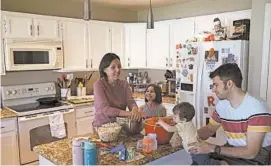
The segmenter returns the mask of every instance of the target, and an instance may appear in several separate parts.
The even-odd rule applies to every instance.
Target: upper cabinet
[[[89,25],[89,41],[91,61],[91,67],[98,70],[100,62],[103,56],[107,53],[112,51],[111,31],[110,26],[107,24],[100,23],[94,22],[90,22]]]
[[[28,39],[32,40],[45,39],[49,39],[56,40],[61,38],[59,28],[59,24],[58,20],[54,19],[54,17],[44,16],[42,16],[27,14],[8,12],[4,12],[3,15],[3,22],[2,22],[4,30],[5,37],[13,39],[24,39],[24,40]]]
[[[154,24],[155,29],[147,29],[147,67],[150,68],[168,68],[172,67],[172,59],[170,56],[170,25],[166,23],[160,22],[158,22]]]
[[[35,33],[36,37],[36,38],[41,39],[57,39],[61,37],[60,34],[59,26],[59,22],[57,20],[49,19],[34,19],[34,26],[36,29]]]
[[[0,75],[4,75],[5,73],[5,69],[4,56],[3,41],[3,35],[2,37],[3,31],[3,26],[1,26],[0,33],[0,55],[1,53],[0,60]],[[0,11],[0,17],[2,20],[2,11]]]
[[[88,55],[88,27],[87,22],[80,20],[72,19],[68,19],[70,20],[61,21],[61,22],[63,29],[63,35],[64,55],[64,68],[67,69],[83,69],[90,68],[90,61]]]
[[[120,58],[121,62],[125,61],[124,60],[124,24],[122,23],[107,22],[99,21],[90,21],[89,24],[89,39],[90,51],[89,49],[91,60],[91,65],[93,69],[98,69],[99,67],[100,62],[103,56],[107,53],[111,52],[117,54]]]
[[[129,68],[145,68],[146,66],[146,23],[128,23],[130,24],[125,24],[125,62],[124,67]]]
[[[125,39],[124,41],[125,36],[124,23],[112,23],[110,24],[111,30],[112,47],[112,52],[117,54],[120,58],[122,64],[124,65],[125,59],[124,49],[125,43]]]
[[[192,39],[194,38],[195,30],[195,19],[193,18],[186,18],[182,19],[176,20],[172,26],[172,30],[174,34],[173,43],[174,41],[174,47],[177,44],[186,42],[187,39]]]

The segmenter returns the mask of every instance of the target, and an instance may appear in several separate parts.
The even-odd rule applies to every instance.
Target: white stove
[[[50,98],[55,97],[56,93],[55,84],[53,83],[42,83],[38,84],[21,85],[11,86],[2,86],[2,100],[3,106],[7,107],[13,110],[18,113],[18,127],[19,141],[20,163],[21,165],[28,164],[38,161],[38,155],[32,150],[35,146],[48,143],[62,139],[71,138],[76,135],[75,114],[74,110],[72,107],[72,105],[63,103],[57,100],[51,103],[42,103],[36,100],[42,98]],[[50,128],[50,123],[49,118],[53,118],[55,116],[59,116],[59,114],[63,114],[64,123],[66,132],[66,136],[62,138],[57,138],[52,135]]]
[[[55,84],[53,83],[42,83],[40,84],[19,85],[13,86],[3,86],[2,89],[2,95],[3,105],[13,110],[18,113],[18,116],[23,116],[49,112],[72,108],[72,105],[59,102],[51,104],[46,104],[46,105],[38,103],[37,99],[45,97],[54,97],[56,94]]]

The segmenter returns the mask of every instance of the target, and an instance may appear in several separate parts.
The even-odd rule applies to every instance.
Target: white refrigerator
[[[242,89],[247,90],[248,61],[248,41],[236,40],[232,40],[230,41],[218,41],[210,42],[188,43],[177,43],[176,46],[177,67],[176,72],[176,87],[177,95],[176,99],[178,103],[183,102],[189,102],[193,104],[196,110],[196,114],[193,121],[197,128],[200,128],[208,123],[210,118],[212,114],[215,109],[215,105],[218,100],[216,96],[212,91],[212,81],[209,77],[210,72],[214,71],[216,68],[225,63],[237,63],[241,70],[243,76],[243,80]],[[226,141],[226,135],[221,127],[215,135],[207,141],[217,144],[224,144]]]

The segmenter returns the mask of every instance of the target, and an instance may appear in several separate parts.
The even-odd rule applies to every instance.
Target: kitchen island
[[[179,159],[180,164],[186,164],[184,165],[190,164],[189,155],[184,152],[182,146],[176,147],[173,148],[169,143],[165,145],[159,145],[157,150],[152,152],[148,154],[141,152],[140,159],[134,161],[128,162],[124,161],[120,161],[118,157],[112,154],[108,151],[107,153],[102,147],[100,151],[101,155],[100,156],[99,165],[141,165],[148,164],[155,165],[159,164],[159,159],[164,158],[161,164],[165,164],[165,161],[168,161],[167,156],[174,157],[174,155],[170,155],[176,152],[181,154],[175,155],[175,162]],[[40,165],[72,165],[72,150],[71,139],[66,139],[58,141],[47,144],[45,144],[34,147],[34,151],[39,155]],[[137,141],[143,138],[141,134],[129,137],[122,135],[119,136],[118,141],[111,144],[115,145],[124,145],[127,147],[136,147]],[[95,138],[96,136],[92,134],[86,136],[91,138]],[[170,164],[170,160],[174,160],[170,158],[166,165]],[[184,156],[179,156],[182,155]]]

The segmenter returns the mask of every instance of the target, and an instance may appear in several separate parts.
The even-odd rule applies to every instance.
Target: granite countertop
[[[42,145],[40,145],[34,147],[34,151],[48,160],[57,165],[72,165],[72,150],[71,139],[66,139]],[[138,160],[131,162],[127,163],[126,161],[120,161],[118,157],[110,153],[105,153],[100,156],[99,165],[140,165],[145,164],[160,158],[168,155],[177,151],[181,150],[182,148],[181,146],[175,147],[174,148],[169,144],[165,144],[167,145],[159,145],[157,150],[152,152],[153,153],[146,154],[142,152],[141,153],[144,157]],[[120,135],[118,139],[119,140],[114,143],[110,144],[117,145],[126,145],[126,147],[136,147],[137,143],[137,141],[143,138],[143,136],[139,134],[140,135],[135,135],[131,137],[128,137],[124,135]],[[89,137],[94,138],[97,138],[97,136],[91,134],[87,136]]]
[[[15,117],[17,116],[17,113],[10,109],[6,107],[2,108],[4,109],[1,109],[0,113],[1,115],[1,119]]]
[[[66,100],[67,101],[63,101],[63,103],[71,104],[73,107],[74,108],[86,107],[90,106],[94,106],[94,102],[88,102],[75,104],[70,102]]]
[[[173,97],[163,96],[162,99],[162,103],[168,103],[175,104],[176,100],[175,97]],[[133,93],[133,97],[136,99],[145,99],[144,94],[145,93]]]

